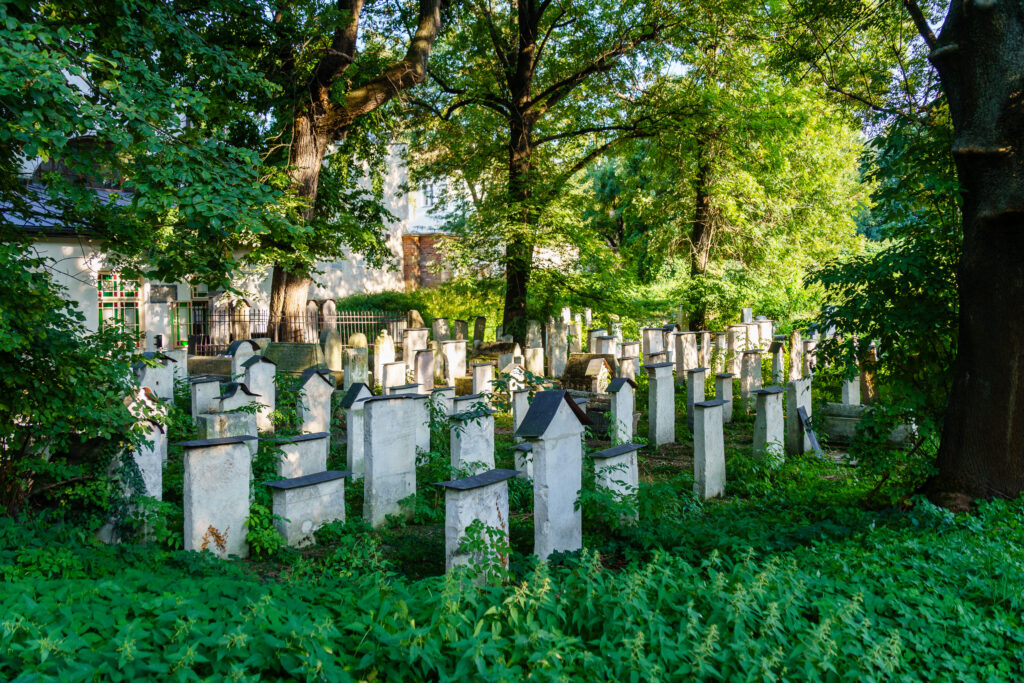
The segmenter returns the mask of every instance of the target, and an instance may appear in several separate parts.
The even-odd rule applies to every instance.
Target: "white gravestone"
[[[529,408],[529,389],[521,388],[512,392],[511,410],[513,423],[513,433],[516,431],[522,422]],[[518,443],[522,442],[522,437],[515,437],[515,441]]]
[[[651,446],[656,447],[669,443],[675,443],[675,408],[672,363],[664,362],[645,366],[649,377],[649,442]]]
[[[527,348],[543,348],[543,338],[541,325],[539,321],[535,320],[528,320],[525,338],[525,344]]]
[[[494,391],[492,386],[494,366],[492,363],[478,363],[472,365],[472,386],[473,394],[490,394]]]
[[[752,322],[753,318],[752,309],[748,307],[741,310],[741,319],[742,323],[747,323]]]
[[[451,415],[453,411],[456,392],[455,386],[446,386],[442,387],[436,387],[431,393],[431,400],[439,404],[444,415]]]
[[[733,416],[733,384],[735,376],[733,373],[720,373],[716,375],[716,383],[715,400],[723,400],[722,415],[723,423],[731,423]]]
[[[667,361],[675,363],[676,361],[676,345],[674,342],[674,338],[678,331],[677,327],[673,324],[664,326],[662,334],[662,349],[668,354]]]
[[[498,563],[507,568],[508,564],[507,550],[509,529],[509,506],[507,480],[517,476],[517,471],[500,469],[457,480],[437,483],[445,489],[445,544],[446,572],[458,566],[468,565],[475,566]],[[470,553],[462,550],[469,527],[478,521],[488,528],[499,530],[497,542],[501,547],[489,546],[487,550]],[[486,533],[482,538],[489,544],[493,541]]]
[[[245,528],[250,506],[251,452],[246,442],[253,437],[240,436],[217,439],[192,441],[179,443],[184,449],[183,505],[184,527],[184,549],[198,551],[207,549],[222,559],[232,555],[244,558],[248,556]]]
[[[167,408],[156,396],[154,392],[143,387],[129,407],[132,414],[140,420],[145,431],[143,435],[144,443],[132,454],[144,484],[142,495],[158,500],[162,500],[162,467],[167,458],[167,437],[165,428],[161,421],[167,416]]]
[[[473,473],[494,468],[494,411],[487,409],[479,409],[453,414],[450,419],[450,462],[452,468]]]
[[[861,405],[861,387],[860,376],[858,375],[851,380],[843,379],[841,383],[841,403],[844,405]]]
[[[676,356],[676,380],[678,384],[683,384],[686,379],[688,371],[695,368],[700,367],[697,344],[697,332],[686,331],[677,333],[675,339],[677,349]]]
[[[594,343],[594,349],[593,353],[605,355],[611,355],[617,358],[618,357],[617,346],[617,341],[615,337],[610,335],[602,335],[595,338]]]
[[[545,356],[543,347],[527,347],[524,352],[525,369],[536,377],[544,377],[544,358]]]
[[[237,379],[243,377],[245,372],[244,363],[254,356],[260,354],[260,349],[257,343],[249,338],[242,340],[237,340],[231,343],[224,355],[229,356],[231,360],[231,375],[232,379]]]
[[[724,373],[726,368],[728,355],[728,332],[715,332],[715,346],[713,354],[713,359],[712,363],[714,372],[719,373]]]
[[[594,463],[595,471],[595,483],[598,488],[608,490],[616,500],[623,501],[636,496],[638,492],[639,483],[637,459],[637,451],[643,446],[633,443],[623,443],[601,451],[589,454]]]
[[[135,373],[140,386],[149,388],[159,399],[167,401],[173,400],[174,382],[174,367],[177,363],[173,359],[161,352],[148,352],[141,354],[147,361],[134,364]],[[152,366],[146,363],[155,363]]]
[[[467,373],[467,343],[463,340],[453,340],[441,342],[441,351],[444,361],[444,370],[443,375],[447,384],[454,386],[457,378],[464,377]]]
[[[375,386],[383,386],[383,382],[384,374],[383,369],[385,364],[396,362],[395,344],[387,329],[383,329],[374,342],[374,360],[372,380]]]
[[[416,397],[412,395],[375,397],[364,400],[364,519],[375,528],[384,525],[387,514],[398,514],[401,510],[399,501],[414,494],[416,490],[416,454],[418,430],[415,421],[417,410]]]
[[[410,368],[415,358],[416,351],[422,350],[428,348],[429,328],[406,328],[403,332],[403,355],[402,359]]]
[[[741,398],[745,408],[748,412],[752,409],[754,401],[754,393],[762,388],[761,351],[756,349],[742,352],[741,374],[740,379]]]
[[[592,423],[564,391],[543,391],[537,393],[524,420],[515,434],[524,438],[531,444],[534,503],[535,553],[543,562],[555,551],[574,551],[582,548],[582,516],[575,504],[582,486],[582,440],[584,427]]]
[[[801,419],[798,413],[798,408],[804,408],[809,419],[812,414],[812,386],[810,377],[790,381],[787,386],[786,407],[786,440],[785,444],[787,454],[798,455],[811,450],[812,446],[809,435],[805,430]]]
[[[619,344],[619,358],[626,358],[628,357],[639,358],[641,351],[641,344],[636,341],[624,341]]]
[[[257,414],[257,426],[260,431],[273,431],[274,427],[270,417],[275,408],[276,402],[276,387],[275,383],[276,365],[262,356],[255,356],[244,363],[245,371],[245,384],[254,392],[259,395],[260,408]]]
[[[735,375],[740,375],[741,371],[742,357],[742,353],[746,346],[746,326],[742,325],[733,325],[728,327],[728,371]]]
[[[697,402],[694,406],[695,419],[694,424],[694,494],[703,499],[714,498],[725,493],[726,477],[724,446],[723,418],[722,411],[725,403],[721,400]]]
[[[420,393],[428,394],[433,390],[434,384],[434,372],[435,368],[434,353],[432,349],[418,351],[416,355],[414,367],[414,383],[420,385]]]
[[[632,356],[628,357],[623,357],[619,358],[619,376],[628,379],[635,381],[639,363],[639,358]]]
[[[275,516],[274,525],[290,547],[305,547],[315,543],[314,532],[328,522],[345,520],[344,480],[350,473],[342,471],[323,471],[315,474],[266,483],[272,490],[272,509]]]
[[[753,448],[755,454],[770,453],[782,454],[784,447],[783,391],[782,387],[770,387],[756,391],[757,412],[754,423]]]
[[[769,348],[772,358],[771,380],[773,384],[780,385],[785,382],[785,374],[784,359],[785,349],[784,345],[785,337],[780,337],[773,340]]]
[[[689,431],[693,434],[694,426],[694,404],[705,401],[705,384],[707,373],[707,368],[694,368],[687,371],[686,393],[687,397],[687,418]]]
[[[767,340],[773,339],[774,335],[774,321],[762,318],[760,318],[756,321],[759,327],[759,335],[762,342],[767,344]]]
[[[365,409],[364,401],[374,395],[366,384],[356,384],[349,388],[342,400],[341,407],[345,412],[346,418],[346,449],[347,467],[354,478],[361,479],[364,473],[364,425]]]
[[[559,321],[551,326],[552,335],[549,341],[549,368],[551,376],[555,378],[561,377],[566,365],[568,358],[568,350],[567,325]]]
[[[251,451],[251,455],[255,458],[259,444],[256,438],[258,434],[256,414],[240,412],[231,413],[207,413],[199,414],[196,420],[197,432],[200,439],[215,439],[239,436],[250,436],[254,439],[246,442]]]
[[[612,380],[609,385],[608,390],[610,398],[610,411],[609,438],[613,445],[622,444],[631,442],[634,434],[635,391],[636,385],[633,380],[620,377]]]
[[[790,335],[789,340],[789,362],[788,379],[791,381],[801,379],[802,375],[802,359],[803,343],[801,337],[801,333],[797,330],[793,330]]]
[[[214,401],[218,399],[220,394],[220,381],[217,377],[200,376],[191,379],[190,383],[191,401],[191,413],[193,421],[197,420],[199,414],[206,413],[210,411]]]
[[[341,336],[337,329],[327,329],[320,334],[320,342],[324,355],[325,363],[328,369],[335,372],[340,372],[344,370],[343,351],[343,345]]]
[[[642,348],[644,363],[649,363],[651,355],[663,351],[663,332],[662,328],[644,328],[642,331]]]
[[[343,357],[343,388],[347,388],[356,383],[369,383],[369,366],[368,349],[365,347],[351,347],[344,350]]]
[[[384,394],[390,394],[395,387],[401,386],[406,384],[407,374],[407,364],[403,361],[388,363],[383,366],[383,378],[382,385]]]
[[[325,471],[327,466],[328,448],[328,434],[324,432],[309,434],[304,434],[299,436],[270,439],[269,442],[275,444],[280,452],[277,463],[276,470],[278,476],[286,478],[300,477]]]
[[[302,383],[298,390],[297,413],[300,431],[306,433],[331,432],[331,399],[335,389],[333,381],[329,372],[313,368],[305,371],[301,377]]]
[[[746,333],[747,349],[760,349],[761,347],[760,325],[755,322],[746,324]]]

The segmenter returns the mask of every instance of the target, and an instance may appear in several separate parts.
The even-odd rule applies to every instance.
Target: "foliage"
[[[286,542],[274,525],[274,521],[288,521],[275,514],[260,502],[255,501],[250,504],[250,512],[246,522],[247,533],[245,538],[254,557],[261,558],[272,557],[286,546]]]

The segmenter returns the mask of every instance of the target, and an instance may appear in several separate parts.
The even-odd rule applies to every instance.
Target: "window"
[[[426,183],[423,188],[424,204],[425,207],[432,207],[436,200],[436,192],[434,183]]]
[[[174,337],[172,341],[175,348],[190,348],[200,346],[208,335],[209,325],[209,292],[205,285],[191,286],[191,301],[178,302],[172,310],[172,328]]]
[[[143,341],[141,318],[141,283],[137,280],[122,279],[119,274],[103,270],[99,275],[98,284],[98,303],[101,328],[114,326],[132,335],[136,341],[136,346],[142,347]]]

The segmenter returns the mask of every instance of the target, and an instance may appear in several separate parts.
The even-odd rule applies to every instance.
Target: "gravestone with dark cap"
[[[198,376],[190,379],[191,405],[191,412],[193,421],[197,420],[199,414],[208,413],[213,406],[214,401],[218,399],[220,395],[220,382],[219,378],[211,376]]]
[[[252,357],[260,353],[260,349],[257,343],[251,339],[243,339],[232,342],[228,347],[224,355],[230,357],[231,361],[231,375],[232,379],[244,376],[244,363]]]
[[[345,521],[345,505],[344,486],[345,478],[352,475],[348,471],[322,471],[313,474],[264,483],[272,489],[274,525],[290,547],[305,547],[315,543],[314,532],[328,522]]]
[[[573,551],[582,547],[582,520],[580,510],[574,506],[581,488],[582,468],[582,438],[585,427],[592,423],[565,391],[542,391],[537,393],[524,420],[514,435],[522,437],[532,445],[534,498],[535,554],[544,561],[555,551]]]
[[[287,437],[274,438],[266,441],[275,445],[280,452],[276,469],[278,476],[289,478],[304,476],[326,470],[327,464],[329,434],[324,432]]]
[[[260,408],[257,413],[257,426],[260,431],[273,431],[274,427],[271,417],[276,405],[276,387],[275,380],[277,368],[274,362],[263,356],[255,356],[244,362],[245,374],[245,383],[251,390],[259,395]]]
[[[785,350],[785,336],[776,336],[773,340],[769,347],[769,352],[771,353],[772,361],[771,380],[773,384],[780,385],[785,382],[785,362],[784,358]]]
[[[587,351],[590,353],[598,353],[598,338],[601,337],[609,336],[606,328],[595,328],[593,329],[589,329],[587,333]]]
[[[742,357],[742,353],[746,348],[746,325],[732,325],[727,328],[728,342],[728,356],[727,361],[728,372],[737,376],[741,375]]]
[[[408,394],[396,396],[373,397],[364,400],[364,505],[363,518],[374,527],[380,527],[385,523],[387,515],[401,513],[399,501],[414,494],[416,490],[416,457],[418,430],[416,422],[421,398],[417,395]]]
[[[762,388],[761,349],[752,349],[743,352],[742,357],[740,381],[741,398],[744,406],[748,412],[753,408],[755,392]]]
[[[184,526],[184,549],[198,551],[207,549],[222,558],[234,555],[245,558],[249,553],[246,541],[246,522],[249,515],[251,470],[252,458],[247,442],[255,437],[237,436],[224,438],[188,441],[176,444],[184,448],[183,506]]]
[[[346,449],[347,467],[354,478],[361,479],[364,473],[364,401],[373,396],[368,385],[359,383],[354,385],[348,389],[341,402],[341,408],[345,411],[346,419]]]
[[[654,447],[675,442],[675,401],[672,371],[675,364],[667,362],[650,364],[645,366],[649,379],[648,389],[649,433],[649,443]]]
[[[176,361],[162,352],[157,351],[141,353],[144,360],[134,364],[133,369],[140,385],[151,389],[156,396],[162,400],[173,400],[174,384],[174,366],[177,365]]]
[[[297,405],[297,414],[299,421],[299,430],[305,433],[330,432],[331,398],[335,390],[334,382],[329,371],[324,370],[310,369],[301,375]]]
[[[641,338],[644,363],[647,364],[652,354],[663,352],[663,331],[661,327],[643,328]]]
[[[611,380],[608,387],[608,393],[610,397],[610,406],[611,422],[609,426],[609,438],[613,444],[629,443],[633,440],[636,383],[631,379],[619,377]]]
[[[435,484],[445,489],[446,508],[445,523],[445,540],[446,572],[459,565],[485,565],[497,562],[507,568],[508,564],[507,546],[508,542],[509,507],[507,481],[517,475],[516,470],[494,469],[469,477]],[[499,532],[500,538],[493,538],[487,533],[483,537],[489,548],[471,553],[462,550],[469,527],[477,522]]]
[[[785,439],[783,411],[783,387],[771,386],[755,392],[757,411],[754,423],[753,448],[755,454],[771,453],[783,455]]]
[[[698,402],[693,405],[694,419],[694,494],[706,500],[724,494],[726,481],[724,446],[723,409],[726,404],[722,399]]]
[[[595,484],[599,487],[610,491],[615,499],[621,501],[637,495],[639,482],[638,477],[637,452],[642,446],[638,444],[626,442],[588,455],[593,460],[595,469]]]
[[[494,410],[478,408],[452,415],[450,419],[450,460],[452,468],[471,471],[494,468]]]
[[[694,405],[705,400],[705,385],[707,373],[707,368],[694,368],[687,371],[686,393],[687,399],[687,418],[689,430],[693,435],[694,425]]]
[[[259,398],[259,394],[252,391],[243,382],[229,382],[220,384],[220,394],[211,407],[211,412],[223,413],[235,411],[251,403],[256,402]]]
[[[720,373],[716,374],[715,391],[715,399],[723,401],[722,415],[723,423],[731,423],[733,416],[733,384],[735,375],[731,373]]]
[[[787,385],[786,406],[786,432],[785,443],[786,453],[790,455],[799,455],[812,449],[811,434],[806,431],[799,412],[800,407],[804,409],[804,414],[809,418],[812,413],[812,381],[810,377],[790,381]]]

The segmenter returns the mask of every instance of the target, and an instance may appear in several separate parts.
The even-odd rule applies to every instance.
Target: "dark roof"
[[[243,383],[239,382],[228,382],[221,385],[220,399],[229,398],[235,395],[239,389],[245,394],[251,396],[260,396],[252,391]]]
[[[758,354],[762,353],[762,349],[748,349],[750,350],[745,350],[741,353],[746,354],[758,353]]]
[[[232,356],[241,348],[245,345],[249,345],[254,353],[258,353],[260,349],[258,344],[254,341],[250,339],[243,340],[237,340],[231,343],[223,355]]]
[[[643,445],[635,443],[628,443],[617,445],[612,447],[598,452],[590,453],[589,457],[597,459],[601,459],[613,457],[636,451],[642,449]]]
[[[454,397],[456,401],[463,401],[473,399],[477,399],[484,400],[485,397],[484,394],[478,393],[477,394],[473,394],[458,396]]]
[[[774,340],[770,345],[768,351],[771,353],[775,353],[783,348],[783,343],[778,340]]]
[[[675,364],[671,362],[663,362],[647,365],[645,365],[645,369],[649,370],[652,369],[666,367],[673,367]],[[659,354],[651,354],[652,356]],[[659,352],[660,354],[665,352]]]
[[[84,237],[97,236],[99,232],[95,226],[83,224],[69,226],[64,222],[61,207],[49,197],[46,187],[38,183],[32,183],[27,186],[26,199],[29,215],[25,215],[14,210],[8,202],[0,202],[0,220],[20,231],[29,234],[58,237],[80,236]],[[90,188],[102,204],[110,203],[119,207],[131,206],[132,198],[130,193],[108,188]]]
[[[622,389],[627,384],[635,389],[637,385],[633,380],[623,377],[616,377],[610,381],[607,391],[609,393],[616,393]]]
[[[419,387],[421,385],[418,383],[410,383],[408,384],[400,385],[389,387],[389,389],[392,393],[396,390],[410,389],[415,387]]]
[[[456,387],[452,386],[441,386],[439,387],[435,387],[431,390],[433,394],[440,391],[444,391],[449,390],[454,391]]]
[[[726,401],[722,399],[714,399],[710,400],[693,403],[695,407],[708,408],[726,404]]]
[[[316,368],[309,368],[300,375],[301,382],[304,383],[311,377],[315,375],[319,376],[322,380],[334,388],[335,384],[331,372],[328,370]]]
[[[185,448],[195,448],[235,444],[258,439],[254,436],[244,435],[246,436],[233,436],[210,439],[196,440],[178,442],[172,445],[181,446]]]
[[[282,437],[263,439],[261,440],[273,443],[293,443],[324,439],[330,436],[328,432],[319,432],[286,437]]]
[[[351,476],[352,473],[347,471],[335,471],[329,470],[313,474],[287,479],[267,482],[263,482],[263,485],[274,488],[284,490],[299,488],[335,480]]]
[[[436,486],[458,490],[467,490],[501,482],[519,476],[519,471],[511,469],[496,469],[466,478],[435,483]]]
[[[275,366],[276,368],[276,363],[262,355],[254,355],[254,356],[243,362],[242,365],[243,368],[247,368],[251,367],[256,364],[261,363],[267,363]]]
[[[358,382],[360,383],[353,383],[347,391],[341,402],[341,408],[346,409],[351,408],[357,400],[360,394],[364,390],[370,393],[366,398],[369,398],[373,396],[369,386],[364,383]]]
[[[523,421],[515,432],[515,436],[527,438],[540,438],[547,429],[563,401],[570,407],[574,414],[582,425],[593,425],[591,421],[565,390],[549,390],[537,392]]]

